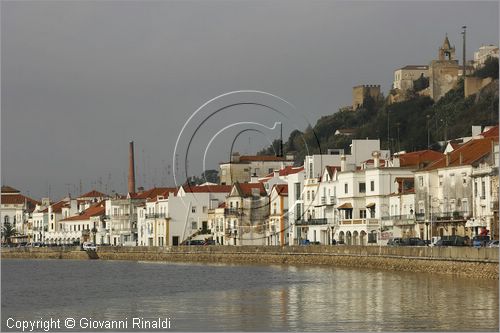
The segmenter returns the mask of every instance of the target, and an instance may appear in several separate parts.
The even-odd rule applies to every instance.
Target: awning
[[[351,209],[353,208],[351,204],[352,203],[345,203],[341,205],[337,208],[340,209]]]
[[[376,204],[374,203],[370,203],[366,205],[366,208],[374,208]]]

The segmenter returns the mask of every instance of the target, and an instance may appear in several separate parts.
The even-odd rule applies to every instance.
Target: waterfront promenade
[[[90,259],[111,260],[198,262],[283,264],[299,264],[328,265],[344,267],[372,268],[386,270],[418,272],[429,272],[439,274],[450,274],[477,278],[498,279],[499,250],[495,248],[449,247],[397,247],[375,246],[244,246],[233,247],[225,246],[179,246],[177,247],[100,247],[97,252],[89,252],[81,251],[79,247],[27,248],[12,248],[2,249],[2,258],[59,259],[79,259],[86,260]]]

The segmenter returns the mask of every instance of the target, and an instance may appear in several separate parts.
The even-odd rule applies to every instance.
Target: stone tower
[[[438,52],[438,60],[431,61],[429,68],[429,84],[430,96],[433,100],[437,101],[456,85],[458,79],[459,67],[458,61],[455,56],[455,47],[451,45],[447,35],[446,35],[443,43]]]

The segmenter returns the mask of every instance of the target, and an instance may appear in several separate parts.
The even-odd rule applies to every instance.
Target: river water
[[[9,326],[16,320],[58,319],[75,318],[77,330],[94,331],[98,329],[82,329],[77,325],[83,317],[97,322],[126,319],[130,331],[132,317],[149,319],[170,318],[171,330],[196,331],[499,331],[499,292],[498,281],[464,278],[442,275],[314,266],[266,265],[244,265],[111,261],[29,260],[2,259],[1,264],[1,297],[2,331],[8,331],[7,320],[12,317]]]

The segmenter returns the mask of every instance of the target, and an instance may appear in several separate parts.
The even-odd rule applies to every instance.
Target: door
[[[172,245],[174,246],[178,246],[179,244],[179,237],[177,236],[173,236],[172,239]]]

